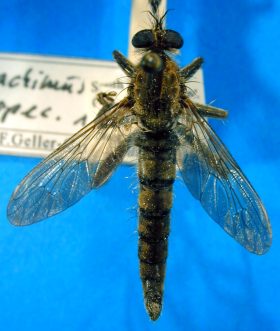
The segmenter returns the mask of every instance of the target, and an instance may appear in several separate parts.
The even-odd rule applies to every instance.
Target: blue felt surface
[[[1,330],[175,330],[221,330],[225,331],[258,330],[280,331],[280,279],[279,166],[280,126],[279,115],[280,103],[279,94],[280,2],[275,0],[239,0],[235,1],[213,0],[170,0],[168,7],[174,9],[168,16],[168,26],[180,31],[185,39],[185,45],[178,59],[182,65],[191,61],[193,57],[200,55],[205,58],[204,71],[207,101],[230,110],[229,120],[213,124],[264,201],[271,219],[274,235],[273,246],[267,255],[261,257],[250,254],[231,239],[209,218],[180,181],[175,184],[175,201],[173,210],[164,307],[161,318],[155,323],[150,322],[144,310],[141,286],[138,273],[136,220],[137,182],[135,169],[124,166],[120,167],[110,182],[98,191],[93,192],[72,208],[48,221],[24,228],[14,228],[6,221],[5,210],[9,197],[19,180],[37,163],[37,159],[0,156],[1,177],[0,182],[0,326]],[[111,59],[111,50],[116,49],[126,53],[127,49],[130,2],[123,0],[110,1],[84,0],[79,1],[53,0],[0,0],[0,51],[34,53]]]

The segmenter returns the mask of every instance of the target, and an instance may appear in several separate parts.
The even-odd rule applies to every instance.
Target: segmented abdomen
[[[174,137],[170,132],[156,134],[143,133],[138,143],[139,150],[138,173],[140,183],[139,204],[139,225],[138,229],[139,235],[139,247],[138,254],[140,261],[140,272],[144,293],[146,308],[152,320],[157,319],[161,311],[165,273],[166,260],[167,256],[170,215],[172,204],[172,189],[176,174],[176,150]]]

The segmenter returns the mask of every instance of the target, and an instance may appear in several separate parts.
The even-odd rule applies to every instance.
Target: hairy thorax
[[[162,71],[158,72],[148,73],[139,66],[135,78],[134,87],[135,107],[134,109],[135,113],[139,119],[141,126],[148,131],[161,131],[170,129],[174,124],[176,122],[179,109],[180,82],[179,69],[177,65],[169,57],[164,54],[159,54],[163,60],[164,68]],[[150,89],[146,87],[150,85]]]

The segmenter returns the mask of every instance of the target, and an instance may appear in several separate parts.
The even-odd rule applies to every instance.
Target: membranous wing
[[[272,239],[271,229],[268,217],[265,209],[259,197],[229,152],[203,117],[199,115],[194,105],[190,101],[185,108],[186,113],[181,125],[179,123],[177,131],[180,143],[178,147],[177,160],[183,179],[193,196],[200,201],[203,207],[210,216],[215,221],[229,234],[248,250],[257,254],[263,254],[269,249]]]
[[[66,209],[78,201],[92,189],[100,186],[109,178],[116,167],[122,160],[129,148],[132,146],[134,133],[138,128],[133,121],[133,116],[131,112],[131,104],[125,99],[102,114],[70,138],[29,173],[18,186],[11,197],[8,207],[7,214],[10,222],[16,225],[28,225],[39,221],[54,215]]]

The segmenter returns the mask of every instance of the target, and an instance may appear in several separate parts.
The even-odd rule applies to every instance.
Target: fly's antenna
[[[149,11],[149,12],[151,16],[154,21],[154,23],[153,25],[155,30],[163,30],[164,28],[164,21],[166,17],[168,11],[167,11],[161,16],[159,12],[159,6],[160,6],[162,1],[160,0],[149,0],[149,3],[151,7],[151,11]]]

